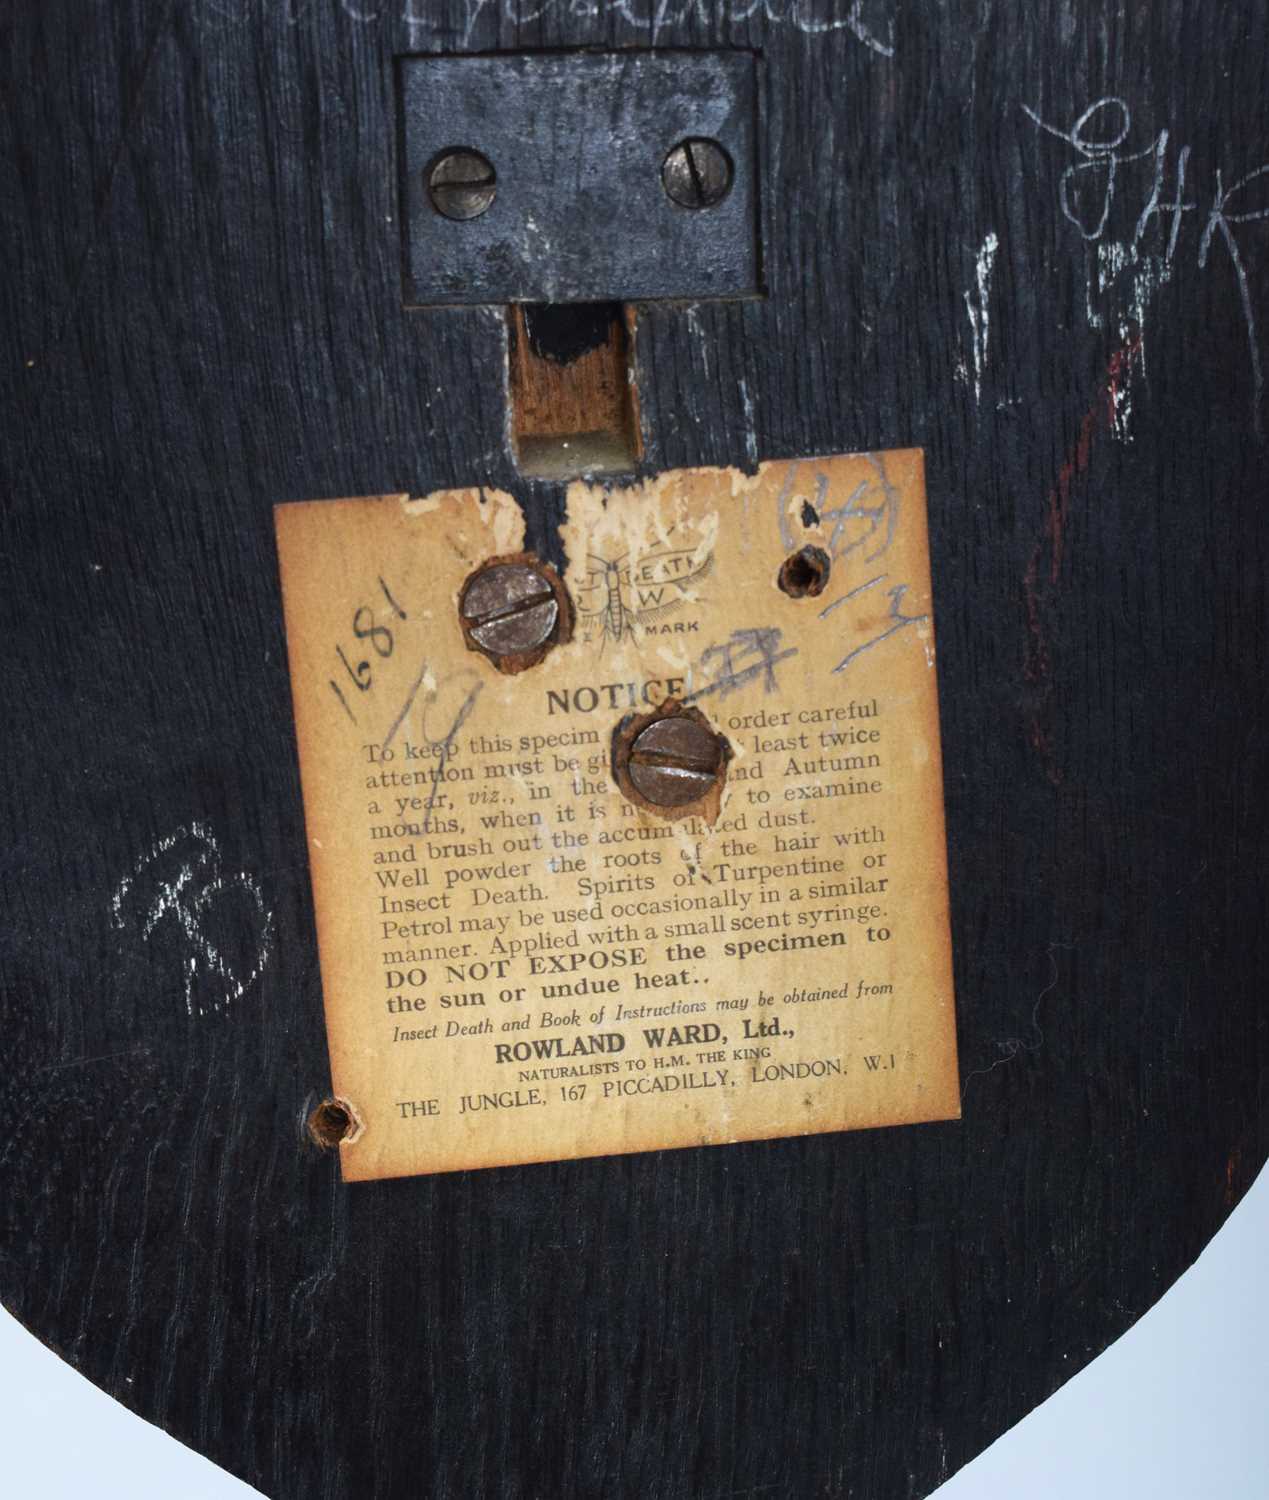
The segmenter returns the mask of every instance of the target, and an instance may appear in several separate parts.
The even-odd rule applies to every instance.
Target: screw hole
[[[324,1150],[333,1149],[356,1131],[357,1125],[354,1114],[350,1106],[338,1099],[330,1098],[319,1104],[308,1119],[308,1131],[311,1139]]]
[[[829,556],[823,549],[813,546],[807,546],[786,558],[780,569],[778,576],[778,587],[791,598],[816,597],[823,592],[828,582],[831,565]]]

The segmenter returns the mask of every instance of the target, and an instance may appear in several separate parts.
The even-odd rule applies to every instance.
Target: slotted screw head
[[[492,204],[496,195],[497,175],[492,163],[481,153],[469,148],[457,148],[444,153],[433,162],[427,173],[427,188],[430,200],[437,212],[452,220],[467,221],[484,214]]]
[[[672,201],[681,207],[696,210],[714,207],[724,199],[731,188],[734,170],[731,158],[718,142],[707,138],[691,137],[674,146],[665,157],[662,167],[662,182],[665,191]]]
[[[628,767],[630,782],[643,797],[659,806],[674,807],[698,800],[710,791],[716,782],[723,757],[722,745],[717,735],[699,720],[682,715],[659,719],[637,736],[630,749]]]
[[[560,618],[559,603],[553,586],[544,573],[526,563],[501,563],[482,569],[466,585],[460,600],[460,612],[468,639],[492,657],[518,657],[540,650],[553,640]]]

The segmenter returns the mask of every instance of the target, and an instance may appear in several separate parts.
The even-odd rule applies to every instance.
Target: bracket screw
[[[426,184],[429,197],[435,210],[451,220],[466,221],[479,217],[489,209],[495,199],[497,178],[494,166],[486,156],[472,148],[455,148],[444,152],[433,161],[426,173]]]
[[[474,573],[464,586],[459,605],[460,622],[469,647],[483,652],[500,671],[515,672],[540,661],[560,636],[562,588],[543,565],[528,561],[494,561]]]
[[[670,199],[681,207],[694,210],[711,208],[722,202],[731,188],[734,172],[731,158],[718,142],[708,138],[690,137],[673,147],[664,159],[661,172],[663,187]]]
[[[675,807],[699,800],[713,788],[723,761],[723,747],[717,735],[700,719],[677,715],[657,720],[637,736],[630,747],[627,766],[630,782],[641,795],[658,806]]]

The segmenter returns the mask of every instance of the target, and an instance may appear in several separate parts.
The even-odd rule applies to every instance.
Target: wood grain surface
[[[1269,17],[1257,4],[818,0],[47,0],[0,7],[4,272],[0,280],[0,614],[5,770],[0,796],[0,1296],[13,1312],[99,1386],[277,1500],[922,1497],[1128,1328],[1198,1254],[1262,1164],[1266,1150],[1266,564],[1264,336],[1269,333]],[[646,471],[880,447],[925,448],[937,621],[964,1122],[345,1187],[302,1128],[329,1083],[270,510],[280,500],[491,483],[522,498],[533,547],[558,558],[559,488],[519,477],[507,441],[503,310],[402,311],[392,59],[406,52],[580,47],[746,47],[761,51],[764,300],[642,307],[637,356]]]

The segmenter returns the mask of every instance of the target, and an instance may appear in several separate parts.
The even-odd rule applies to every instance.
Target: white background
[[[1128,1334],[1036,1411],[937,1491],[938,1500],[1140,1500],[1264,1500],[1269,1494],[1269,1455],[1264,1438],[1269,1410],[1269,1302],[1265,1282],[1269,1221],[1269,1172],[1263,1174],[1197,1264]],[[257,1493],[110,1401],[0,1311],[0,1492],[22,1500],[248,1500]]]

